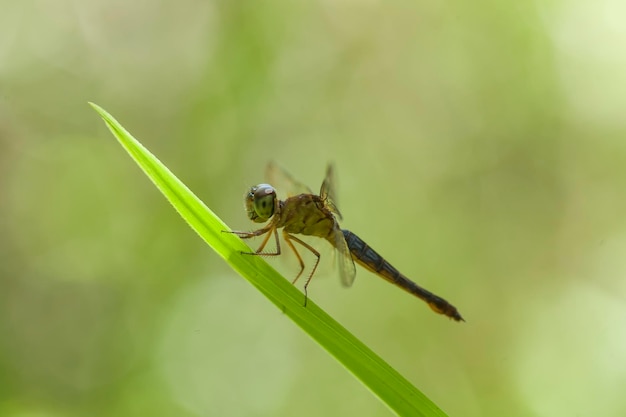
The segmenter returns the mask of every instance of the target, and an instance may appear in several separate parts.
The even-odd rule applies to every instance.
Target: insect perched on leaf
[[[259,184],[253,187],[245,194],[245,204],[248,217],[256,223],[268,223],[263,227],[253,232],[231,231],[243,239],[266,235],[256,252],[243,252],[247,255],[278,256],[281,252],[278,230],[282,228],[282,233],[285,243],[295,254],[301,269],[293,281],[294,285],[305,269],[305,264],[296,246],[307,249],[315,255],[316,261],[304,284],[305,306],[307,298],[307,288],[319,264],[320,254],[314,247],[295,235],[303,235],[314,236],[325,239],[336,249],[341,282],[346,286],[351,286],[354,281],[356,273],[355,262],[379,276],[423,300],[437,313],[442,314],[456,321],[464,321],[456,308],[444,299],[419,286],[402,274],[354,233],[340,228],[338,220],[342,218],[335,202],[333,166],[329,165],[318,196],[309,189],[273,163],[268,164],[268,176],[271,182],[275,180],[288,185],[291,194],[284,200],[278,199],[275,188],[268,184]],[[276,252],[268,252],[263,250],[273,235],[276,243]]]

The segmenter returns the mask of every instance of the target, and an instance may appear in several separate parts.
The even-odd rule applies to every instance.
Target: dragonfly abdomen
[[[421,287],[403,275],[380,255],[355,234],[347,230],[342,230],[345,240],[354,260],[365,268],[423,300],[436,312],[447,316],[457,321],[462,321],[463,319],[455,307],[442,298]]]

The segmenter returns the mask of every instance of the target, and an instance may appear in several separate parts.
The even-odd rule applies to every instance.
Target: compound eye
[[[260,184],[252,188],[246,198],[246,206],[249,218],[255,222],[262,223],[266,221],[273,216],[275,208],[276,193],[273,187],[267,184]]]

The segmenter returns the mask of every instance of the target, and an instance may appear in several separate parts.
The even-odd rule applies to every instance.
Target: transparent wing
[[[334,172],[334,168],[332,164],[329,164],[327,168],[326,176],[320,190],[320,195],[324,200],[328,208],[342,221],[342,216],[338,208],[336,201],[335,185]]]
[[[286,197],[290,197],[301,194],[313,194],[310,188],[295,179],[285,170],[273,161],[270,161],[267,166],[266,171],[266,179],[270,185],[271,185],[280,192],[285,194]]]
[[[343,233],[339,227],[338,223],[335,223],[334,229],[336,254],[337,258],[337,264],[342,284],[347,287],[350,287],[354,282],[356,274],[356,268],[351,254],[344,237]]]

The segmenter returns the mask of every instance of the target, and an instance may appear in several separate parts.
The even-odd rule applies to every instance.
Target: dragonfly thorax
[[[274,214],[277,202],[276,191],[271,185],[265,184],[260,184],[252,187],[245,195],[245,208],[249,218],[253,221],[259,223],[263,223],[270,219]]]

